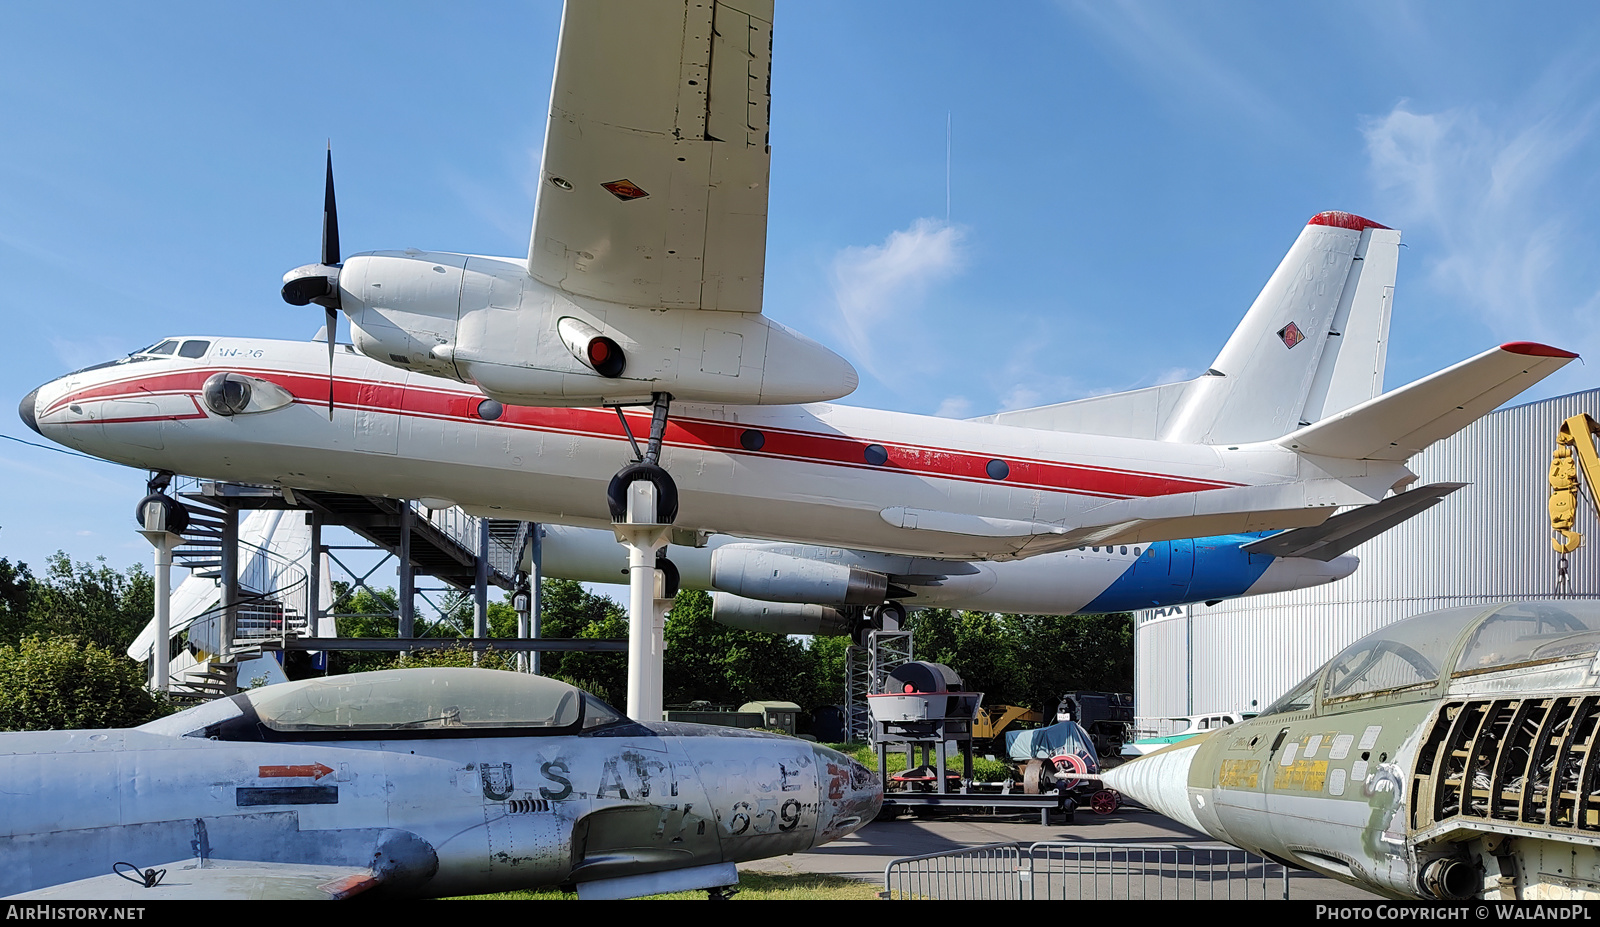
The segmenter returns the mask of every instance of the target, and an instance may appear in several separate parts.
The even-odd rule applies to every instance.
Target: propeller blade
[[[338,315],[337,310],[331,307],[326,307],[326,316],[329,366],[328,389],[328,412],[331,423],[334,416],[334,377],[335,337]]]
[[[341,262],[335,192],[330,143],[327,155],[325,185],[325,198],[321,262],[325,265],[336,266]]]

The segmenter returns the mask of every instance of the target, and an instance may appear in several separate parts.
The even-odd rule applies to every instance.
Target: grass
[[[756,872],[741,872],[738,892],[732,900],[770,900],[775,901],[812,900],[827,901],[876,899],[880,886],[840,876],[813,874],[771,874]],[[478,896],[467,896],[457,900],[577,900],[577,894],[551,889],[523,890]],[[648,896],[642,900],[705,900],[708,894],[703,890]]]
[[[973,767],[974,780],[982,782],[1000,782],[1012,777],[1012,768],[1009,763],[974,756]],[[876,773],[877,759],[874,748],[870,745],[828,744],[831,748],[846,754]],[[887,773],[891,776],[905,770],[906,766],[904,750],[890,752],[886,758]],[[947,771],[959,775],[961,771],[961,757],[952,749],[947,755]]]

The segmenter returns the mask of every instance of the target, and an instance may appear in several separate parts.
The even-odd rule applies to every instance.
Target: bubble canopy
[[[1486,606],[1464,606],[1427,613],[1390,624],[1355,642],[1269,707],[1263,714],[1308,710],[1318,698],[1325,708],[1336,709],[1345,703],[1373,697],[1413,693],[1419,698],[1436,698],[1441,682],[1516,669],[1525,670],[1594,659],[1600,651],[1600,600],[1518,602]]]
[[[394,736],[491,736],[498,733],[530,735],[572,733],[624,720],[622,716],[604,702],[570,685],[549,678],[499,670],[463,668],[418,668],[347,674],[262,687],[161,719],[140,729],[154,733],[233,740],[269,740],[341,738],[374,734]]]

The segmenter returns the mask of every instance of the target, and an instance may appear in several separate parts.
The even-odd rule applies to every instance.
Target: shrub
[[[32,636],[23,639],[16,644],[0,646],[0,731],[130,727],[152,720],[168,712],[167,703],[146,689],[144,667],[102,647],[69,635]]]

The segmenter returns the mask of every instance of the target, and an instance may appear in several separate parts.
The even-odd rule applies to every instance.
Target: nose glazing
[[[37,423],[36,411],[38,388],[36,388],[22,398],[19,407],[19,414],[25,424],[36,433],[43,434]]]

